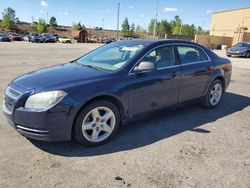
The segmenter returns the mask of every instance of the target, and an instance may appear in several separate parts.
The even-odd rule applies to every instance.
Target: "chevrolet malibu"
[[[115,42],[101,47],[79,58],[68,63],[46,68],[29,73],[13,80],[7,87],[4,96],[3,111],[9,122],[20,134],[35,139],[49,141],[70,140],[73,136],[80,144],[91,146],[103,144],[111,139],[117,132],[120,125],[126,121],[140,114],[146,114],[188,101],[199,100],[205,107],[212,108],[217,106],[220,102],[224,93],[230,82],[232,68],[230,60],[219,57],[208,49],[195,43],[178,40],[134,40],[128,41]]]

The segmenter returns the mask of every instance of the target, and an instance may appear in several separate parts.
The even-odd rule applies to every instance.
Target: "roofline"
[[[216,14],[221,13],[234,11],[246,9],[250,9],[250,7],[243,7],[241,8],[233,9],[222,11],[213,12],[212,14]]]

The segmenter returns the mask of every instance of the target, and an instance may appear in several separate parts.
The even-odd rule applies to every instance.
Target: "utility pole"
[[[102,28],[102,36],[104,39],[104,17],[102,20],[102,25],[103,23]]]
[[[153,36],[155,39],[156,35],[156,29],[157,23],[158,9],[158,0],[156,0],[156,11],[155,18],[154,27]]]
[[[120,9],[120,3],[118,3],[118,7],[117,18],[117,38],[118,40],[119,28],[119,23]]]
[[[103,25],[102,29],[104,30],[104,18],[102,20],[102,25],[103,23],[102,27]]]
[[[46,13],[47,17],[47,24],[49,24],[48,19],[48,12]]]

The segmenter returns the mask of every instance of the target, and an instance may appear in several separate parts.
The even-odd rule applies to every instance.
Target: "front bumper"
[[[13,115],[8,114],[7,115],[5,111],[4,114],[7,118],[9,124],[18,132],[23,135],[34,139],[48,141],[55,141],[70,140],[71,138],[72,121],[70,117],[64,112],[48,112],[50,111],[42,112],[29,112],[20,108],[22,109],[17,109],[15,110]]]
[[[9,99],[10,97],[5,94],[5,101],[3,107],[3,112],[7,119],[10,125],[18,132],[23,135],[37,140],[50,141],[56,141],[71,140],[71,133],[73,122],[74,116],[73,112],[73,108],[71,108],[71,103],[70,98],[66,98],[57,105],[50,109],[46,111],[30,111],[23,107],[27,97],[25,94],[21,95],[18,99]],[[12,106],[13,109],[11,109],[8,105]]]
[[[242,57],[246,56],[247,52],[248,51],[242,52],[237,52],[227,51],[226,54],[230,56],[235,56]]]

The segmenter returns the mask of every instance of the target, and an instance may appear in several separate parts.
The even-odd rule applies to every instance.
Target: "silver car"
[[[250,42],[243,42],[239,43],[230,48],[226,51],[226,55],[229,57],[233,56],[237,56],[250,58]]]

